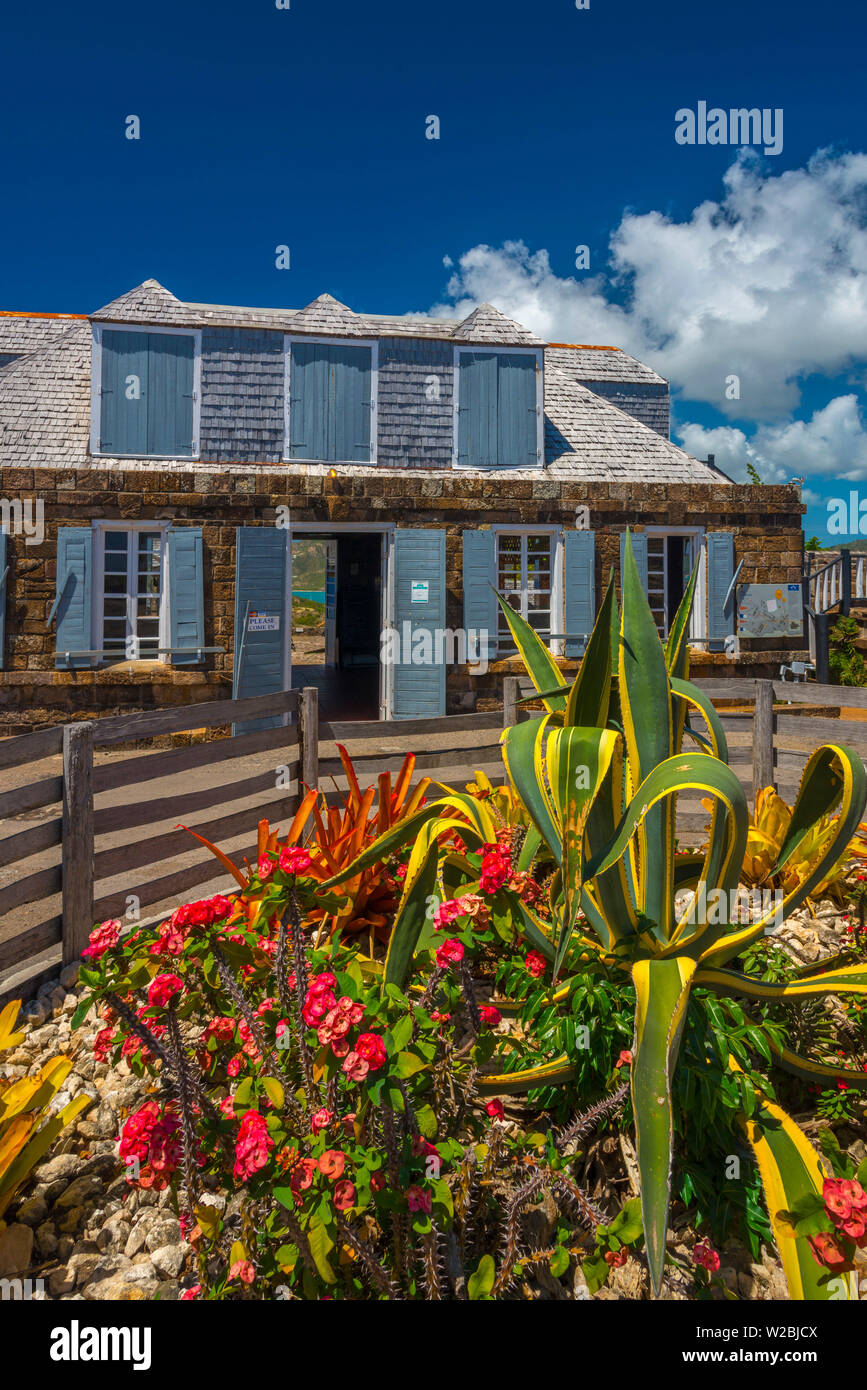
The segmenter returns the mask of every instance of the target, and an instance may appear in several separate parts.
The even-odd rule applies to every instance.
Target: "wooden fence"
[[[143,918],[166,910],[194,889],[227,887],[227,878],[208,851],[178,828],[179,822],[220,845],[237,864],[254,857],[256,825],[263,817],[284,827],[297,807],[302,786],[317,786],[334,802],[347,787],[336,744],[347,746],[363,786],[387,769],[397,771],[408,749],[417,756],[416,774],[463,788],[478,768],[495,781],[504,780],[499,741],[503,727],[529,714],[518,702],[532,687],[510,676],[504,683],[504,710],[420,720],[319,722],[315,689],[115,717],[57,727],[0,741],[0,778],[24,778],[0,795],[0,1002],[15,990],[27,993],[62,964],[78,959],[94,921],[125,916],[132,900]],[[867,714],[867,691],[804,684],[730,679],[699,683],[718,705],[729,745],[729,759],[751,800],[756,789],[772,783],[791,802],[809,751],[829,738],[851,744],[867,761],[867,723],[838,717],[842,702]],[[173,748],[119,753],[119,745],[278,716],[281,725]],[[678,834],[684,843],[698,843],[709,816],[699,803],[683,798],[678,806]]]

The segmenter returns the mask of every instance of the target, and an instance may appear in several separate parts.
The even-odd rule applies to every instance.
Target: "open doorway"
[[[292,537],[292,666],[294,687],[315,686],[319,692],[320,716],[326,719],[377,719],[380,714],[380,636],[382,624],[382,537],[379,533],[325,532]]]

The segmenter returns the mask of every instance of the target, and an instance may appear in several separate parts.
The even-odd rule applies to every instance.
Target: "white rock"
[[[187,1248],[180,1244],[167,1244],[152,1252],[151,1257],[154,1266],[159,1274],[168,1279],[178,1277],[184,1265],[187,1254]]]

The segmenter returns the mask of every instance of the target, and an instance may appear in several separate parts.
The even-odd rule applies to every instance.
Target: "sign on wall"
[[[803,638],[803,613],[802,588],[800,584],[753,584],[739,585],[738,596],[738,636],[748,638],[765,638],[776,637]]]
[[[280,620],[279,614],[272,614],[260,613],[250,610],[247,628],[249,632],[279,632]]]
[[[414,603],[420,602],[425,603],[429,602],[429,581],[411,581],[411,602]]]

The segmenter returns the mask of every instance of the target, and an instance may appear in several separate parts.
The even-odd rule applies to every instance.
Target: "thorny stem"
[[[194,1218],[198,1186],[195,1155],[196,1139],[196,1127],[192,1096],[193,1085],[189,1061],[184,1048],[175,1007],[170,1006],[167,1011],[167,1024],[174,1060],[175,1092],[180,1115],[184,1157],[184,1170],[187,1201],[190,1216]]]
[[[613,1113],[624,1101],[629,1091],[629,1082],[618,1086],[617,1090],[580,1114],[567,1126],[554,1135],[556,1147],[561,1151],[570,1143],[579,1143],[591,1134],[601,1119]]]
[[[289,895],[287,912],[295,978],[295,999],[293,1009],[297,1030],[299,1058],[308,1105],[313,1110],[318,1104],[320,1099],[313,1074],[313,1059],[306,1037],[306,1025],[302,1013],[308,989],[308,973],[300,910],[294,883],[289,885]]]
[[[470,970],[466,961],[462,960],[458,967],[458,974],[462,992],[467,1008],[470,1023],[473,1034],[478,1034],[481,1028],[481,1017]]]
[[[338,1214],[336,1220],[337,1227],[343,1240],[350,1246],[369,1275],[372,1283],[379,1291],[386,1294],[392,1300],[402,1300],[402,1291],[389,1277],[385,1270],[369,1249],[368,1245],[359,1238],[342,1216]]]

